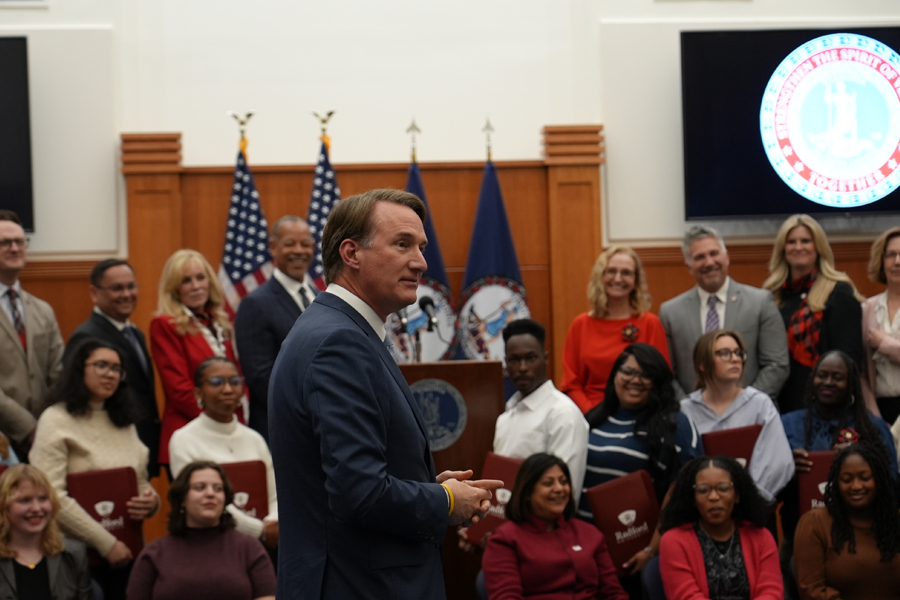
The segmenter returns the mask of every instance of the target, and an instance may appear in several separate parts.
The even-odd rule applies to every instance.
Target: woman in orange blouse
[[[665,331],[657,316],[649,312],[651,300],[640,258],[632,248],[625,246],[612,246],[600,254],[593,268],[588,286],[588,298],[592,306],[591,310],[576,317],[568,332],[564,352],[564,374],[561,388],[585,413],[602,402],[612,366],[625,347],[634,342],[642,342],[655,346],[670,363]]]

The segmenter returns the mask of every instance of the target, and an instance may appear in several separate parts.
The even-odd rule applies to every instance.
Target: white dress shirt
[[[273,271],[273,276],[288,292],[295,301],[301,310],[306,310],[300,294],[300,289],[304,287],[308,299],[308,303],[312,302],[315,296],[310,283],[308,275],[304,275],[304,278],[302,282],[296,280],[282,272],[276,267]]]
[[[497,419],[492,450],[497,454],[511,458],[524,459],[536,453],[544,452],[555,455],[566,462],[570,470],[572,494],[577,504],[584,478],[587,457],[588,425],[581,411],[569,397],[557,390],[550,379],[523,398],[518,391],[507,401],[505,411]]]
[[[20,281],[17,279],[12,286],[8,286],[0,282],[0,303],[10,323],[14,325],[14,321],[12,313],[11,298],[7,295],[7,291],[10,287],[14,289],[18,295],[17,307],[23,323],[25,323],[25,317],[24,304],[21,297],[22,290]]]
[[[725,328],[725,313],[728,296],[728,290],[730,281],[730,277],[726,277],[726,279],[722,286],[713,294],[717,297],[716,310],[718,316],[720,330]],[[700,313],[699,315],[701,327],[701,332],[705,332],[708,310],[708,304],[709,298],[712,294],[697,286],[700,302]]]
[[[384,340],[386,331],[384,323],[373,309],[367,303],[345,288],[335,283],[330,283],[327,287],[325,291],[334,295],[346,302],[364,318],[374,330],[379,339]]]

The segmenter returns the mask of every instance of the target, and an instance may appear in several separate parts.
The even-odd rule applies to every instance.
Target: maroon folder
[[[834,460],[835,453],[831,450],[809,452],[809,459],[813,464],[810,472],[806,473],[798,471],[797,475],[799,492],[799,512],[801,516],[813,508],[824,507],[824,493],[830,469]]]
[[[260,460],[221,464],[234,490],[234,496],[233,505],[245,514],[254,518],[263,519],[268,515],[268,497],[266,468],[264,463]]]
[[[482,479],[496,479],[504,481],[504,486],[496,490],[492,495],[490,511],[480,520],[469,528],[467,532],[467,537],[469,541],[480,546],[484,546],[488,535],[506,521],[505,508],[511,497],[511,492],[518,471],[523,461],[499,455],[492,452],[488,452],[482,472]]]
[[[608,548],[619,577],[627,574],[621,566],[639,551],[648,546],[656,530],[659,514],[659,506],[649,473],[643,469],[633,473],[593,487],[585,491],[597,525],[605,537]]]
[[[706,433],[701,435],[706,455],[710,456],[725,455],[734,459],[748,470],[756,442],[762,429],[762,425],[755,424],[753,425]]]
[[[77,501],[85,511],[131,550],[133,556],[137,557],[144,545],[142,526],[142,521],[131,519],[128,514],[127,503],[131,498],[138,495],[138,486],[136,473],[130,466],[115,469],[90,471],[69,474],[67,478],[68,495]],[[98,554],[91,557],[93,563],[97,564]]]

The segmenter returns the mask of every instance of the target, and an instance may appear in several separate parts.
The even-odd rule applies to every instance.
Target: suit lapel
[[[22,290],[21,297],[25,310],[26,345],[29,350],[33,349],[33,333],[39,329],[37,318],[38,309],[31,295]],[[28,352],[29,356],[33,353]]]
[[[291,295],[278,280],[273,277],[266,284],[270,286],[271,295],[281,304],[283,309],[295,320],[298,318],[302,311],[295,300]]]
[[[724,328],[729,329],[736,330],[739,317],[742,305],[742,296],[740,286],[732,280],[729,287],[725,313]]]
[[[20,351],[23,351],[19,337],[13,325],[4,310],[0,309],[0,329],[4,330],[11,340]]]
[[[10,589],[12,590],[14,597],[18,597],[17,589],[15,584],[15,580],[13,562],[15,559],[12,558],[0,560],[0,571],[5,579]],[[51,590],[53,589],[51,585]]]
[[[142,365],[144,364],[136,354],[135,350],[123,331],[121,331],[106,318],[96,312],[92,312],[90,317],[96,327],[103,331],[109,340],[114,340],[114,344],[124,355],[123,360],[127,358],[132,365],[136,365],[145,378],[149,379],[153,375],[145,370]],[[140,332],[135,330],[139,343],[142,347],[147,366],[150,366],[150,357],[145,344],[142,341]]]
[[[687,299],[687,313],[686,317],[690,326],[692,335],[692,339],[697,340],[703,333],[703,329],[700,322],[700,300],[698,288],[696,286]],[[693,343],[690,350],[692,353],[693,347]]]
[[[62,556],[62,552],[56,555],[46,557],[48,569],[48,577],[51,591],[56,589],[56,579],[58,575]]]

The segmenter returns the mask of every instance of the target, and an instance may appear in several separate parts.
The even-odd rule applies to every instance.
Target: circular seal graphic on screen
[[[418,403],[426,425],[431,450],[435,452],[447,449],[457,441],[464,431],[467,420],[467,408],[462,395],[454,386],[443,380],[435,379],[424,379],[414,383],[410,387]]]
[[[466,358],[473,360],[503,360],[505,354],[502,333],[507,324],[513,320],[531,317],[526,303],[524,287],[510,278],[493,276],[480,279],[466,289],[462,297],[462,305],[457,322],[457,337]]]
[[[862,35],[841,33],[816,38],[793,51],[778,67],[766,87],[761,104],[760,121],[762,142],[769,161],[781,179],[797,193],[814,202],[835,208],[851,208],[875,202],[896,189],[900,181],[900,55],[879,41]]]
[[[452,358],[456,341],[455,323],[456,315],[453,307],[449,288],[433,279],[424,276],[417,289],[417,302],[400,312],[390,314],[386,322],[386,329],[390,333],[393,347],[392,353],[398,363],[408,363],[415,361],[414,336],[419,333],[421,344],[421,362],[432,362]],[[428,331],[428,316],[421,308],[419,302],[425,297],[432,298],[436,321],[432,327],[432,331]],[[401,319],[406,319],[405,326]]]

